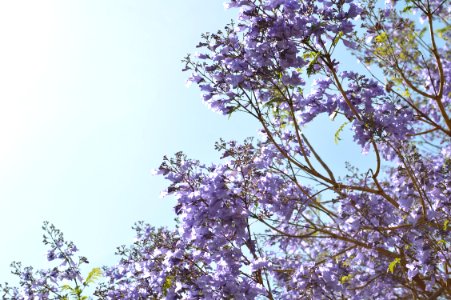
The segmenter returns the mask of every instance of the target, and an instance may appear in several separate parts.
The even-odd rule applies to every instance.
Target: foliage
[[[262,139],[247,139],[243,143],[220,141],[215,145],[222,158],[219,164],[205,165],[178,152],[172,159],[166,158],[157,172],[171,182],[166,192],[176,198],[177,225],[175,230],[157,229],[143,223],[136,223],[137,240],[132,246],[118,248],[119,264],[103,269],[104,281],[97,288],[95,296],[100,299],[442,299],[451,297],[451,238],[448,225],[451,218],[451,149],[450,88],[449,10],[446,1],[394,0],[381,3],[371,0],[228,0],[226,7],[240,9],[237,22],[216,33],[204,33],[196,58],[186,57],[184,69],[192,72],[190,80],[200,87],[205,102],[214,110],[227,115],[241,111],[257,119],[261,125]],[[345,126],[350,127],[356,144],[375,157],[375,166],[362,172],[351,166],[348,174],[339,177],[334,169],[309,140],[303,131],[304,126],[323,114],[347,120],[334,135],[337,143]],[[46,271],[31,278],[31,269],[18,267],[15,272],[21,279],[21,288],[4,287],[6,299],[58,298],[58,293],[69,291],[64,297],[80,297],[79,265],[72,261],[70,252],[61,257],[70,275],[63,277],[60,268],[55,276]],[[343,59],[344,50],[356,56],[368,70],[359,73]],[[72,280],[74,286],[66,290],[60,287],[62,280]],[[52,252],[67,253],[55,245]]]
[[[22,267],[21,262],[14,262],[10,265],[13,268],[12,273],[18,276],[20,288],[10,287],[7,283],[4,286],[0,285],[4,292],[3,299],[68,299],[84,300],[89,298],[82,295],[85,288],[95,283],[101,277],[101,270],[95,267],[84,280],[81,274],[80,267],[85,264],[89,263],[86,257],[80,256],[75,259],[75,255],[78,251],[77,247],[71,242],[65,241],[62,232],[53,225],[45,221],[42,228],[44,230],[43,243],[50,248],[47,253],[47,258],[49,262],[54,262],[56,266],[45,269],[34,271],[32,267]]]

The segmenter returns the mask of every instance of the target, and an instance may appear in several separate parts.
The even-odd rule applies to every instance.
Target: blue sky
[[[45,248],[42,244],[41,224],[45,220],[52,222],[65,233],[66,238],[74,241],[84,255],[96,266],[114,263],[115,246],[131,243],[133,238],[132,225],[136,220],[144,220],[156,225],[170,225],[173,219],[171,200],[158,197],[166,184],[161,178],[151,175],[151,170],[159,166],[163,156],[182,150],[190,156],[207,162],[218,159],[213,145],[220,137],[240,140],[247,136],[255,135],[257,126],[253,120],[244,116],[226,118],[210,111],[201,102],[198,90],[184,86],[188,73],[182,73],[181,59],[189,52],[194,52],[201,33],[219,29],[233,17],[233,12],[224,11],[222,1],[200,0],[186,1],[94,0],[58,0],[22,1],[0,1],[0,232],[2,239],[0,262],[0,282],[10,281],[9,265],[12,260],[21,260],[26,265],[45,267]],[[332,124],[335,130],[323,124],[313,131],[312,141],[329,153],[339,154],[343,159],[353,159],[359,150],[333,145],[333,135],[341,123]]]

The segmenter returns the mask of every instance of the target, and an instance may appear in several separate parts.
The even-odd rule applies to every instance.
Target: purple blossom
[[[221,140],[214,145],[222,160],[208,166],[179,152],[172,158],[165,157],[157,172],[170,182],[165,194],[174,196],[175,229],[155,228],[143,222],[135,223],[136,241],[131,245],[117,248],[118,264],[103,268],[104,281],[96,287],[95,296],[101,299],[438,299],[451,297],[449,274],[451,258],[450,246],[451,208],[451,121],[449,117],[451,64],[449,60],[449,28],[432,30],[431,26],[443,25],[449,11],[442,1],[400,3],[396,1],[387,5],[365,1],[230,0],[224,5],[228,8],[239,8],[238,24],[231,24],[218,33],[206,34],[199,46],[202,50],[195,60],[187,57],[185,70],[194,70],[188,81],[199,85],[205,103],[213,110],[226,114],[244,110],[261,124],[260,139],[247,139],[241,143]],[[48,299],[68,290],[61,287],[67,282],[73,283],[72,295],[82,292],[87,283],[79,268],[88,259],[74,256],[78,250],[73,243],[64,241],[61,233],[47,222],[44,227],[48,237],[43,241],[50,247],[47,260],[60,262],[56,267],[37,271],[14,262],[13,271],[20,279],[20,288],[2,286],[5,299]],[[347,123],[356,144],[375,157],[374,167],[362,171],[349,163],[345,172],[338,172],[332,158],[323,158],[321,149],[316,149],[302,129],[320,115],[346,121],[335,134],[336,140]],[[365,73],[351,69],[337,53],[341,41],[371,71]],[[428,22],[417,23],[408,14],[412,9]],[[427,30],[434,38],[417,40]]]

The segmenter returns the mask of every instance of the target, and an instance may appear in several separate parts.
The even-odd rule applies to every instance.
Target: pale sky
[[[189,52],[193,52],[202,32],[218,30],[233,17],[233,13],[225,11],[221,1],[203,0],[175,0],[171,1],[141,0],[48,0],[12,1],[0,0],[0,233],[2,237],[0,261],[0,282],[12,280],[9,269],[10,261],[21,260],[26,265],[45,267],[45,248],[42,244],[41,222],[48,220],[62,230],[68,240],[73,240],[80,250],[80,254],[89,258],[93,267],[114,263],[114,247],[133,242],[133,232],[130,228],[135,221],[144,220],[158,226],[172,224],[174,203],[169,199],[160,199],[159,195],[166,185],[163,179],[151,175],[151,170],[158,167],[163,156],[183,149],[190,157],[209,162],[219,158],[213,147],[218,138],[242,140],[246,136],[256,135],[256,124],[249,118],[240,116],[229,119],[209,111],[201,102],[198,90],[184,86],[188,73],[182,73],[181,59]],[[319,147],[333,147],[333,131],[323,127],[312,137]],[[345,149],[341,156],[350,160],[360,151]],[[337,152],[338,147],[328,151]]]

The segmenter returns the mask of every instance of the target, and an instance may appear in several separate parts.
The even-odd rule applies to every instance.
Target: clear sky
[[[151,170],[158,167],[163,156],[183,149],[190,157],[209,162],[218,159],[213,145],[220,137],[239,140],[256,133],[256,124],[248,118],[240,116],[229,119],[209,111],[201,102],[198,90],[194,88],[187,89],[185,83],[188,73],[182,73],[181,59],[189,52],[193,52],[202,32],[220,29],[232,18],[233,13],[225,11],[221,1],[203,0],[178,0],[166,1],[144,0],[29,0],[0,1],[0,232],[1,236],[0,259],[0,282],[12,280],[8,266],[12,260],[21,260],[26,265],[45,267],[45,248],[42,244],[41,224],[46,219],[62,230],[68,240],[73,240],[94,267],[114,263],[115,246],[131,243],[133,238],[132,225],[136,220],[144,220],[156,225],[170,225],[174,217],[171,200],[158,198],[165,186],[161,178],[151,175]],[[334,130],[324,126],[314,133],[313,141],[333,152],[339,151],[333,143]],[[340,156],[352,159],[358,151],[345,148]]]

